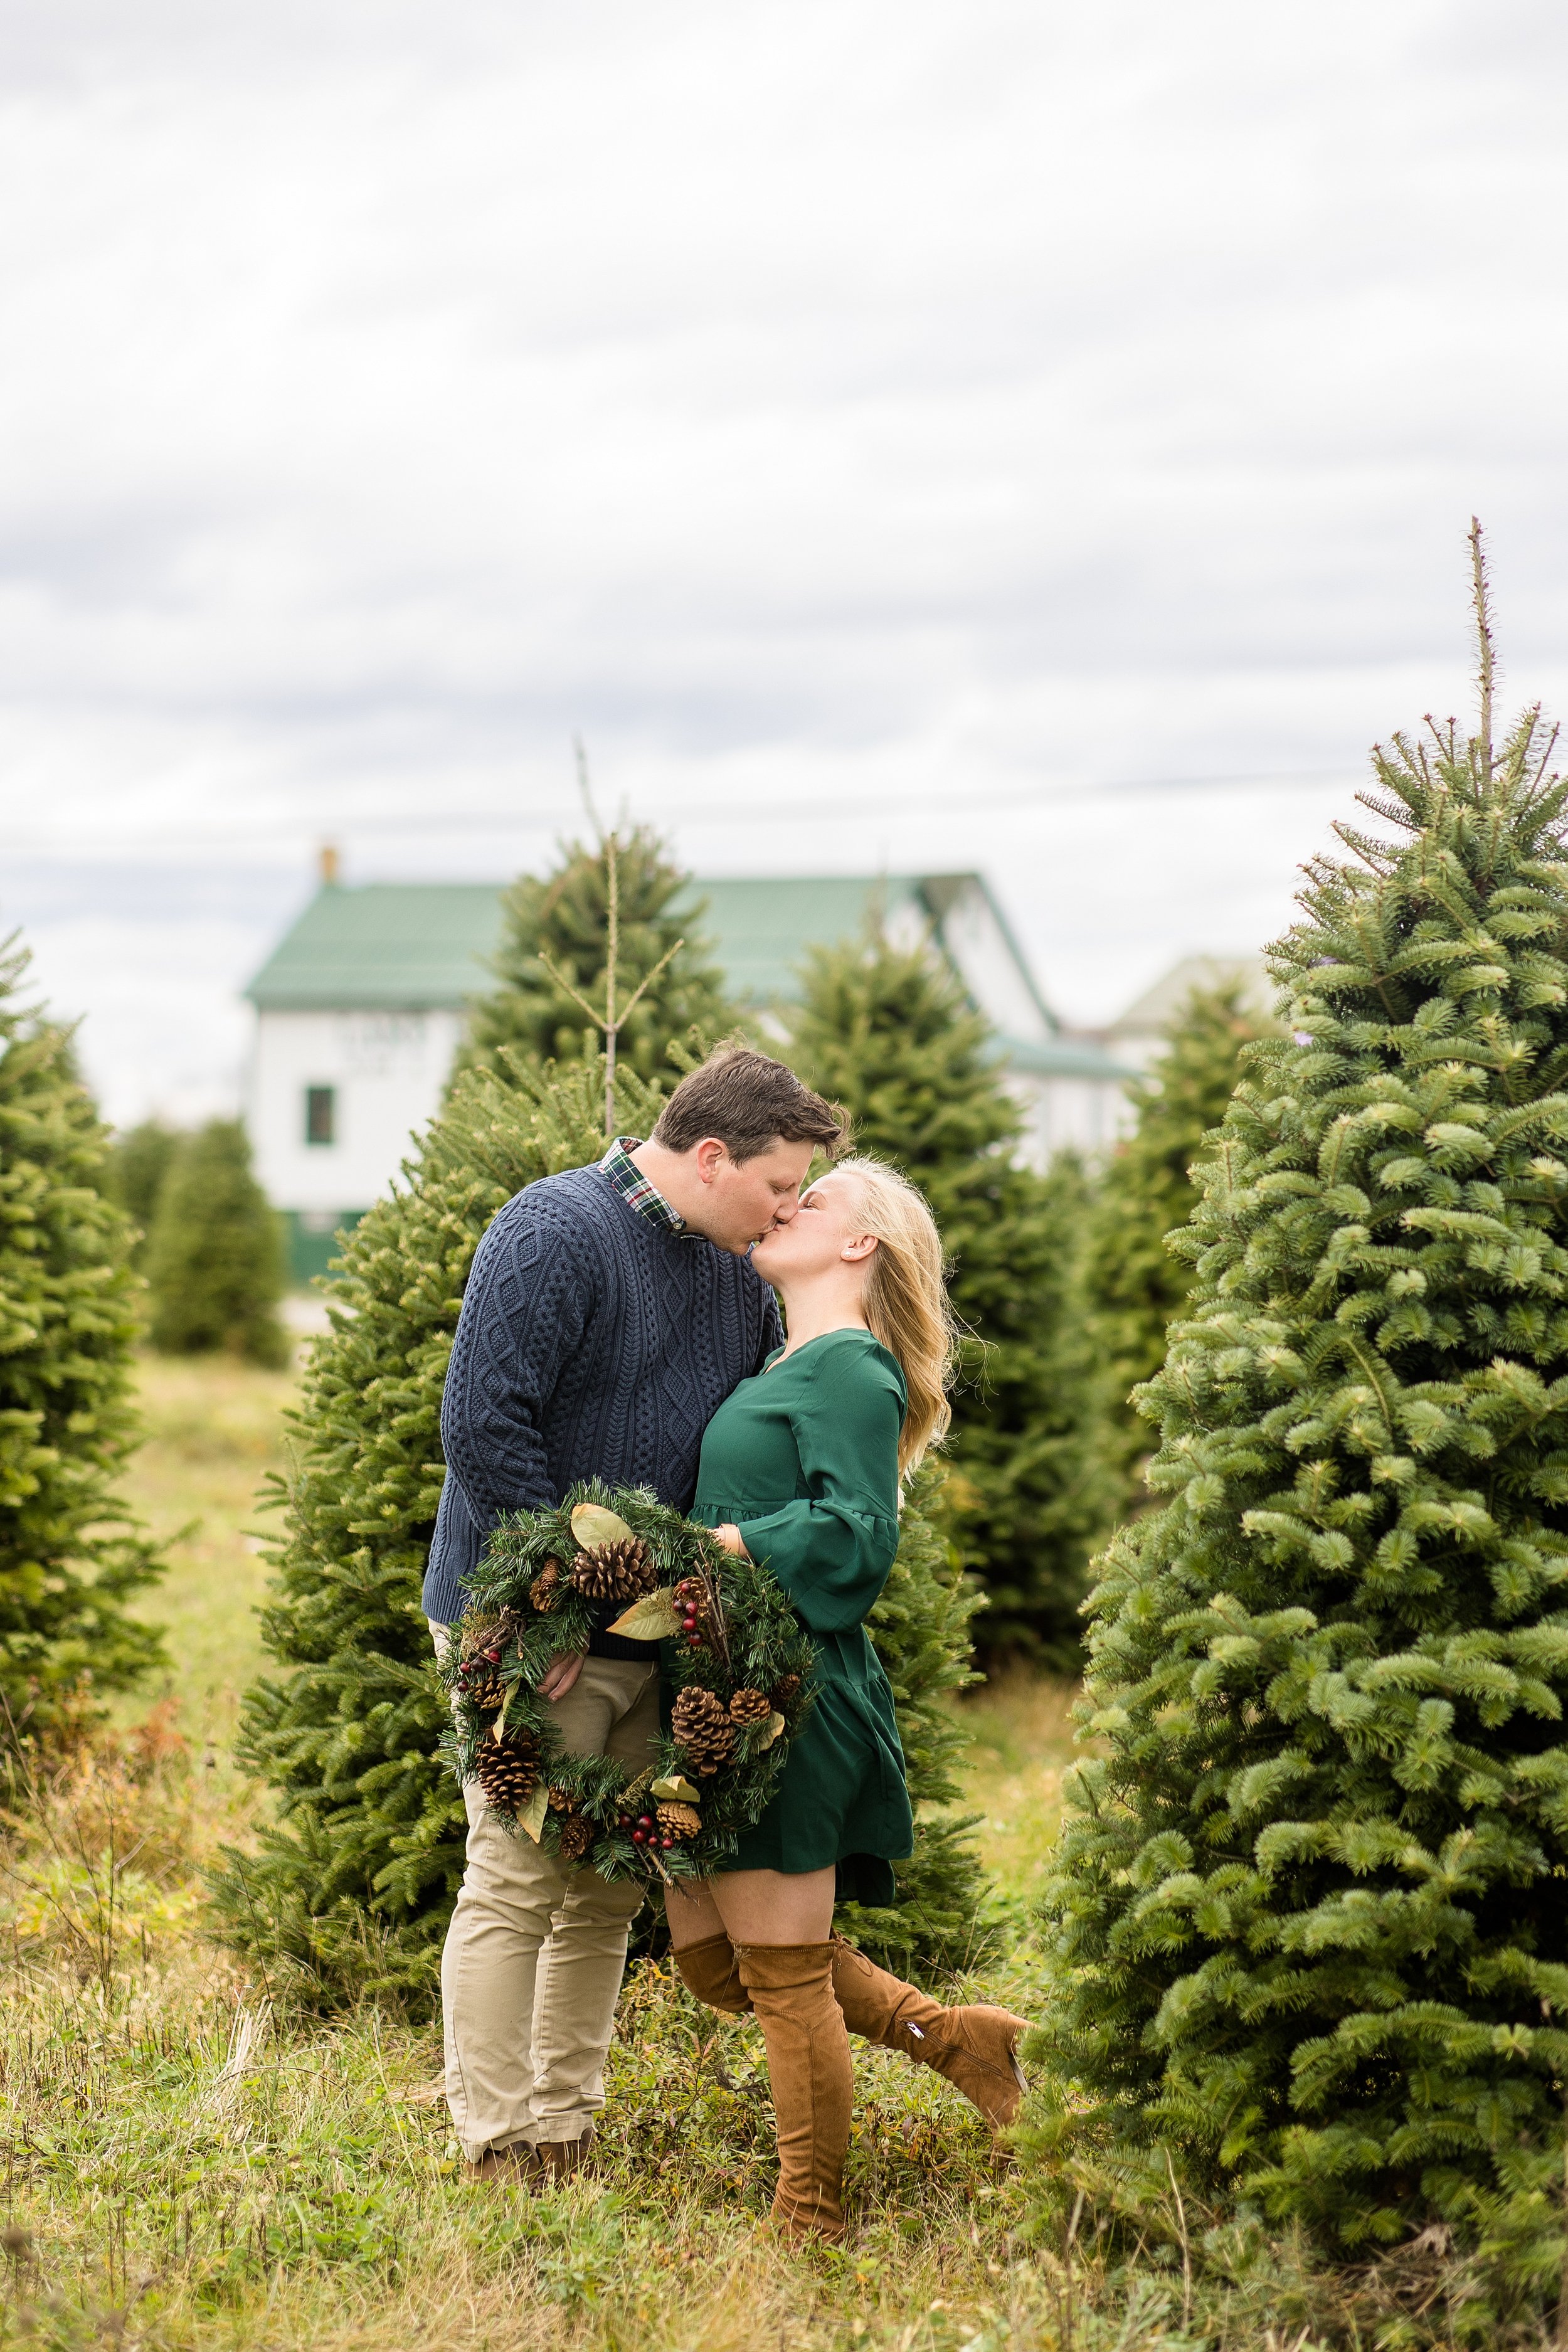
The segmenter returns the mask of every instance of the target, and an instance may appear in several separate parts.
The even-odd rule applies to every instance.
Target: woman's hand
[[[556,1700],[564,1696],[574,1686],[582,1670],[583,1654],[578,1653],[563,1653],[552,1659],[538,1685],[541,1696],[550,1700]]]
[[[726,1551],[741,1559],[749,1559],[749,1555],[738,1527],[731,1523],[727,1523],[711,1529],[713,1539]]]

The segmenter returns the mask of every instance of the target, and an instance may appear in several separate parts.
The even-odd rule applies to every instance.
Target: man
[[[600,1163],[531,1183],[497,1213],[474,1258],[446,1381],[440,1426],[447,1468],[422,1599],[439,1650],[465,1604],[463,1586],[500,1512],[552,1507],[581,1478],[649,1488],[677,1509],[690,1505],[704,1426],[739,1381],[755,1373],[782,1339],[773,1297],[748,1263],[752,1244],[797,1213],[800,1187],[815,1153],[843,1143],[844,1118],[776,1060],[725,1048],[679,1084],[647,1141],[618,1138]],[[591,2145],[629,1930],[642,1890],[565,1865],[498,1824],[470,1784],[466,1874],[442,1955],[447,2099],[472,2175],[517,2181],[574,2170]],[[563,1741],[573,1752],[611,1755],[635,1769],[650,1756],[658,1724],[657,1647],[603,1631],[618,1610],[607,1602],[586,1656],[557,1659],[540,1686],[557,1708]]]

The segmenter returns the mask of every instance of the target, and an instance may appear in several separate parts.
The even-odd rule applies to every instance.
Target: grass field
[[[134,1460],[125,1490],[131,1506],[168,1547],[169,1576],[142,1603],[142,1613],[166,1626],[175,1664],[169,1687],[187,1734],[230,1729],[237,1695],[263,1661],[254,1612],[267,1581],[259,1544],[274,1516],[258,1509],[258,1495],[267,1473],[284,1468],[282,1414],[294,1391],[292,1375],[258,1370],[221,1357],[174,1359],[147,1355],[141,1364],[140,1388],[146,1442]]]
[[[1094,2287],[1072,2258],[1020,2239],[1021,2192],[965,2105],[932,2075],[883,2053],[858,2053],[850,2242],[839,2251],[789,2252],[762,2228],[772,2181],[771,2115],[756,2029],[700,2010],[658,1966],[640,1966],[625,1992],[598,2168],[563,2194],[531,2199],[465,2181],[433,2084],[437,2035],[372,2012],[328,2026],[273,2011],[267,1988],[203,1937],[199,1872],[220,1836],[246,1834],[256,1801],[226,1757],[237,1692],[258,1663],[255,1488],[281,1457],[279,1416],[290,1382],[222,1363],[152,1361],[142,1375],[150,1439],[135,1467],[133,1501],[171,1546],[171,1575],[149,1610],[169,1626],[177,1665],[160,1703],[124,1717],[121,1743],[36,1790],[3,1854],[0,2127],[8,2224],[0,2239],[0,2341],[65,2347],[112,2341],[165,2347],[669,2347],[994,2352],[1002,2346],[1150,2352],[1184,2344],[1180,2284],[1159,2273]],[[1048,1848],[1068,1740],[1066,1691],[1020,1677],[970,1702],[972,1805],[984,1814],[986,1862],[1016,1889],[1033,1885]],[[1034,1988],[1027,1940],[986,1989],[1028,2009]]]

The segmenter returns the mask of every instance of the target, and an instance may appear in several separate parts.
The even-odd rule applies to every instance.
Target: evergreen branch
[[[646,976],[623,1008],[617,1019],[617,1028],[625,1026],[636,1006],[647,991],[660,975],[685,944],[684,938],[677,940]]]
[[[545,969],[559,988],[574,1001],[602,1033],[607,1026],[604,1015],[596,1011],[581,992],[559,969],[547,952],[540,950],[536,959]]]

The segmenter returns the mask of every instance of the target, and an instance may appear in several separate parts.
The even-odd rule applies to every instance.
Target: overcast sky
[[[9,0],[0,21],[0,918],[23,923],[113,1116],[232,1101],[247,1029],[235,993],[308,888],[317,843],[341,842],[349,878],[498,876],[542,861],[572,808],[571,733],[583,730],[604,799],[666,825],[699,872],[986,869],[1064,1018],[1102,1021],[1184,950],[1252,949],[1288,919],[1295,869],[1351,803],[1371,740],[1469,705],[1464,533],[1473,508],[1489,528],[1507,694],[1568,706],[1563,247],[1568,236],[1568,25],[1554,5],[1039,0]]]

